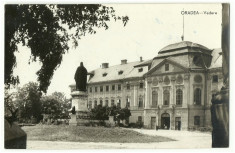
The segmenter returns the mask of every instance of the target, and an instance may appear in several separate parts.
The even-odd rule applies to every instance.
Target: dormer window
[[[103,73],[103,77],[107,76],[107,73]]]
[[[123,74],[123,71],[121,69],[118,73],[119,75]]]
[[[165,71],[169,71],[169,64],[165,64]]]
[[[143,72],[143,68],[139,68],[138,71],[139,72]]]

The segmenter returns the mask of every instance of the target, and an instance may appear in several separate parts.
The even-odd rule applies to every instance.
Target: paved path
[[[152,135],[156,135],[171,138],[178,141],[164,142],[159,143],[160,147],[158,148],[211,148],[211,144],[212,142],[211,137],[211,133],[194,132],[186,131],[165,130],[159,130],[157,131],[153,130],[139,129],[135,129],[133,130],[144,134]]]
[[[152,143],[101,143],[87,142],[83,143],[79,142],[72,142],[50,141],[27,141],[27,148],[30,149],[116,149],[120,149],[124,148],[127,149],[140,148],[145,149],[166,148],[211,148],[211,134],[207,133],[195,132],[184,131],[162,130],[154,131],[156,130],[136,129],[130,129],[141,133],[151,135],[155,135],[167,137],[174,139],[175,141],[166,142]]]

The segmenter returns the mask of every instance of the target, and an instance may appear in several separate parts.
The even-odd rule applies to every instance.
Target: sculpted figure
[[[74,78],[76,82],[76,90],[81,91],[86,91],[87,81],[87,69],[83,66],[83,62],[81,62],[79,67],[77,68]]]

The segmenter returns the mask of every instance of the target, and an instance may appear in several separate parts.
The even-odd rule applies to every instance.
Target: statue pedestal
[[[76,126],[77,125],[76,114],[72,114],[70,115],[71,119],[69,121],[69,125],[75,125]]]
[[[87,104],[88,100],[88,96],[86,92],[80,91],[74,91],[71,93],[72,97],[72,107],[76,106],[75,107],[75,111],[77,112],[78,111],[88,111]]]
[[[70,116],[71,118],[69,122],[69,125],[83,125],[88,122],[89,117],[88,112],[89,112],[87,106],[88,100],[88,96],[86,92],[80,91],[74,91],[71,93],[72,97],[72,108],[75,107],[75,112],[76,112],[75,114],[71,114]]]

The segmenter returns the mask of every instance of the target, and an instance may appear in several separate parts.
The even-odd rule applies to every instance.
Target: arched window
[[[89,101],[89,103],[88,108],[91,109],[92,109],[92,101]]]
[[[153,91],[152,94],[152,106],[157,106],[158,102],[158,95],[157,91]]]
[[[128,96],[126,99],[126,107],[129,108],[130,106],[130,98]]]
[[[103,102],[104,101],[100,100],[100,105],[103,106]]]
[[[121,107],[121,99],[118,99],[117,102],[117,107]]]
[[[164,100],[163,98],[164,103],[162,104],[167,105],[169,105],[170,99],[170,92],[168,90],[164,90],[163,94],[164,98],[163,96]]]
[[[94,103],[94,107],[97,107],[97,101],[95,99]]]
[[[196,88],[194,91],[194,104],[199,105],[201,105],[201,89],[200,88]]]
[[[176,105],[182,105],[183,95],[183,91],[181,89],[177,89],[176,92]]]
[[[112,108],[115,104],[115,102],[112,98],[111,102],[111,106]]]

